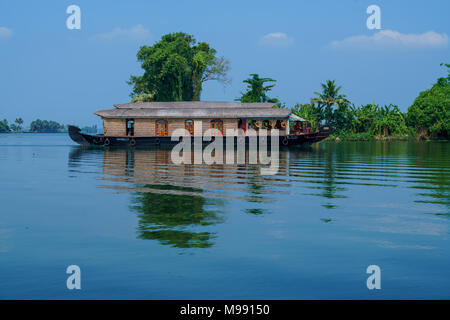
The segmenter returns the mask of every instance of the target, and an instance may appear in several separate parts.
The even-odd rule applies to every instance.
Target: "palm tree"
[[[332,114],[332,109],[333,105],[346,104],[351,103],[346,99],[346,95],[339,93],[341,86],[337,87],[335,81],[336,80],[327,80],[325,84],[323,83],[321,84],[322,88],[322,93],[316,92],[314,93],[318,96],[311,100],[318,103],[321,107],[325,106],[325,117],[329,126],[331,120]]]
[[[248,84],[246,89],[248,90],[244,93],[240,93],[242,94],[241,98],[235,100],[242,102],[269,102],[276,103],[279,101],[275,98],[270,98],[265,94],[270,91],[276,84],[264,85],[267,82],[276,82],[276,80],[269,78],[260,78],[258,74],[250,74],[252,77],[242,81]]]
[[[16,117],[15,122],[17,125],[17,131],[21,131],[22,127],[21,126],[23,123],[23,119],[21,118],[17,118]]]

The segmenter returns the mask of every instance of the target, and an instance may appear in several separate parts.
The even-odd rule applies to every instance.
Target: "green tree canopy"
[[[306,104],[300,104],[298,103],[291,109],[292,113],[302,118],[311,122],[315,122],[319,120],[321,116],[319,107],[313,102]]]
[[[374,103],[373,103],[356,107],[355,105],[339,104],[337,109],[333,111],[332,122],[336,132],[340,134],[353,133],[366,133],[375,136],[381,136],[386,137],[392,135],[402,136],[406,134],[408,130],[407,129],[404,115],[400,110],[398,106],[390,104],[391,105],[380,106]]]
[[[167,245],[180,248],[207,248],[213,245],[214,234],[201,228],[222,222],[222,218],[218,216],[216,211],[206,208],[214,203],[207,200],[203,197],[197,195],[161,193],[143,192],[145,193],[137,193],[131,208],[139,214],[138,234],[141,239],[157,240],[161,243]],[[186,187],[167,185],[148,185],[147,183],[146,188],[164,191],[192,192],[201,193],[201,189]]]
[[[62,132],[64,129],[64,125],[58,123],[54,121],[42,120],[38,119],[33,121],[32,121],[30,125],[30,129],[32,132],[43,133],[51,133]]]
[[[329,125],[331,122],[333,110],[332,108],[335,104],[337,106],[343,104],[349,104],[350,102],[346,99],[346,95],[339,93],[341,86],[336,86],[335,80],[327,80],[326,83],[321,84],[322,88],[322,92],[314,92],[318,96],[314,98],[313,97],[312,101],[318,103],[321,108],[325,107],[324,113],[324,117]]]
[[[407,121],[408,125],[415,128],[417,133],[421,136],[441,137],[448,138],[450,137],[450,82],[444,78],[440,78],[431,88],[420,93],[413,103],[408,109],[407,114]]]
[[[22,130],[22,126],[23,122],[24,122],[22,118],[16,118],[14,122],[15,122],[16,126],[15,124],[15,130],[13,131],[20,131]]]
[[[137,58],[144,70],[143,76],[132,76],[127,83],[133,86],[132,97],[142,94],[149,94],[153,97],[154,101],[196,101],[200,100],[202,89],[202,85],[205,81],[216,80],[226,84],[230,81],[227,77],[227,73],[229,69],[229,61],[222,57],[216,57],[216,50],[210,47],[209,43],[203,42],[197,43],[193,36],[181,32],[164,35],[160,41],[151,46],[142,46],[137,54]]]
[[[155,101],[155,94],[147,93],[142,93],[133,97],[131,102],[135,103],[136,102],[150,102]]]
[[[377,115],[373,124],[372,125],[372,129],[373,133],[379,136],[388,136],[394,134],[399,135],[406,134],[407,130],[404,114],[400,110],[398,106],[390,104],[386,106],[382,107],[377,106]]]
[[[332,128],[338,133],[347,132],[354,130],[354,125],[356,118],[356,111],[359,109],[352,105],[352,106],[346,103],[338,104],[338,107],[334,110],[332,118],[331,123]]]
[[[0,121],[0,132],[2,133],[9,132],[10,130],[10,126],[9,128],[8,121],[5,119]]]
[[[276,85],[274,84],[264,85],[265,83],[270,82],[276,82],[276,80],[269,78],[260,78],[258,74],[250,74],[251,78],[242,81],[247,84],[246,92],[242,93],[240,98],[235,100],[246,103],[257,102],[268,102],[277,103],[279,99],[267,97],[267,93]]]

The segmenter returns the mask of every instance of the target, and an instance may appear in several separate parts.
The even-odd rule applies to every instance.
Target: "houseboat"
[[[179,141],[172,141],[171,137],[175,130],[182,128],[191,136],[204,136],[207,130],[213,128],[215,132],[226,137],[230,131],[237,139],[239,134],[245,138],[247,143],[249,138],[246,133],[251,129],[257,131],[263,129],[267,130],[267,143],[271,138],[270,130],[279,129],[279,144],[283,146],[310,144],[325,139],[329,134],[329,129],[307,121],[291,113],[290,109],[274,108],[274,103],[207,102],[203,101],[189,101],[187,102],[144,102],[120,104],[116,104],[113,109],[99,110],[94,113],[102,118],[104,133],[93,135],[83,133],[78,127],[69,125],[68,129],[71,139],[81,145],[90,146],[152,146],[175,145]],[[205,144],[210,142],[205,140]]]

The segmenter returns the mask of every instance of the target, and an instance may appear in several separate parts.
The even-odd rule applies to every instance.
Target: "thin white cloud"
[[[269,33],[261,37],[259,43],[264,46],[280,47],[293,45],[294,39],[290,37],[285,33],[280,32],[276,32],[274,33]]]
[[[150,32],[146,29],[140,24],[135,26],[127,29],[125,29],[118,27],[113,29],[112,31],[96,35],[95,38],[103,40],[119,40],[123,39],[132,40],[148,40],[150,37]]]
[[[444,47],[448,45],[449,39],[446,33],[439,34],[433,31],[429,31],[421,34],[403,34],[397,31],[391,30],[382,30],[371,36],[364,35],[352,36],[340,41],[333,41],[330,45],[335,48],[404,48],[431,48]]]
[[[4,27],[0,27],[0,38],[6,38],[11,37],[13,33],[11,29]]]

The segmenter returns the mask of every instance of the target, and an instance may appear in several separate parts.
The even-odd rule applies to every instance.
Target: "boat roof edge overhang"
[[[247,107],[243,108],[160,108],[121,108],[101,110],[95,112],[94,114],[104,118],[127,119],[127,118],[168,119],[250,119],[254,120],[275,119],[282,119],[287,118],[291,115],[291,111],[289,109],[277,108],[260,108],[256,107],[252,108]]]

